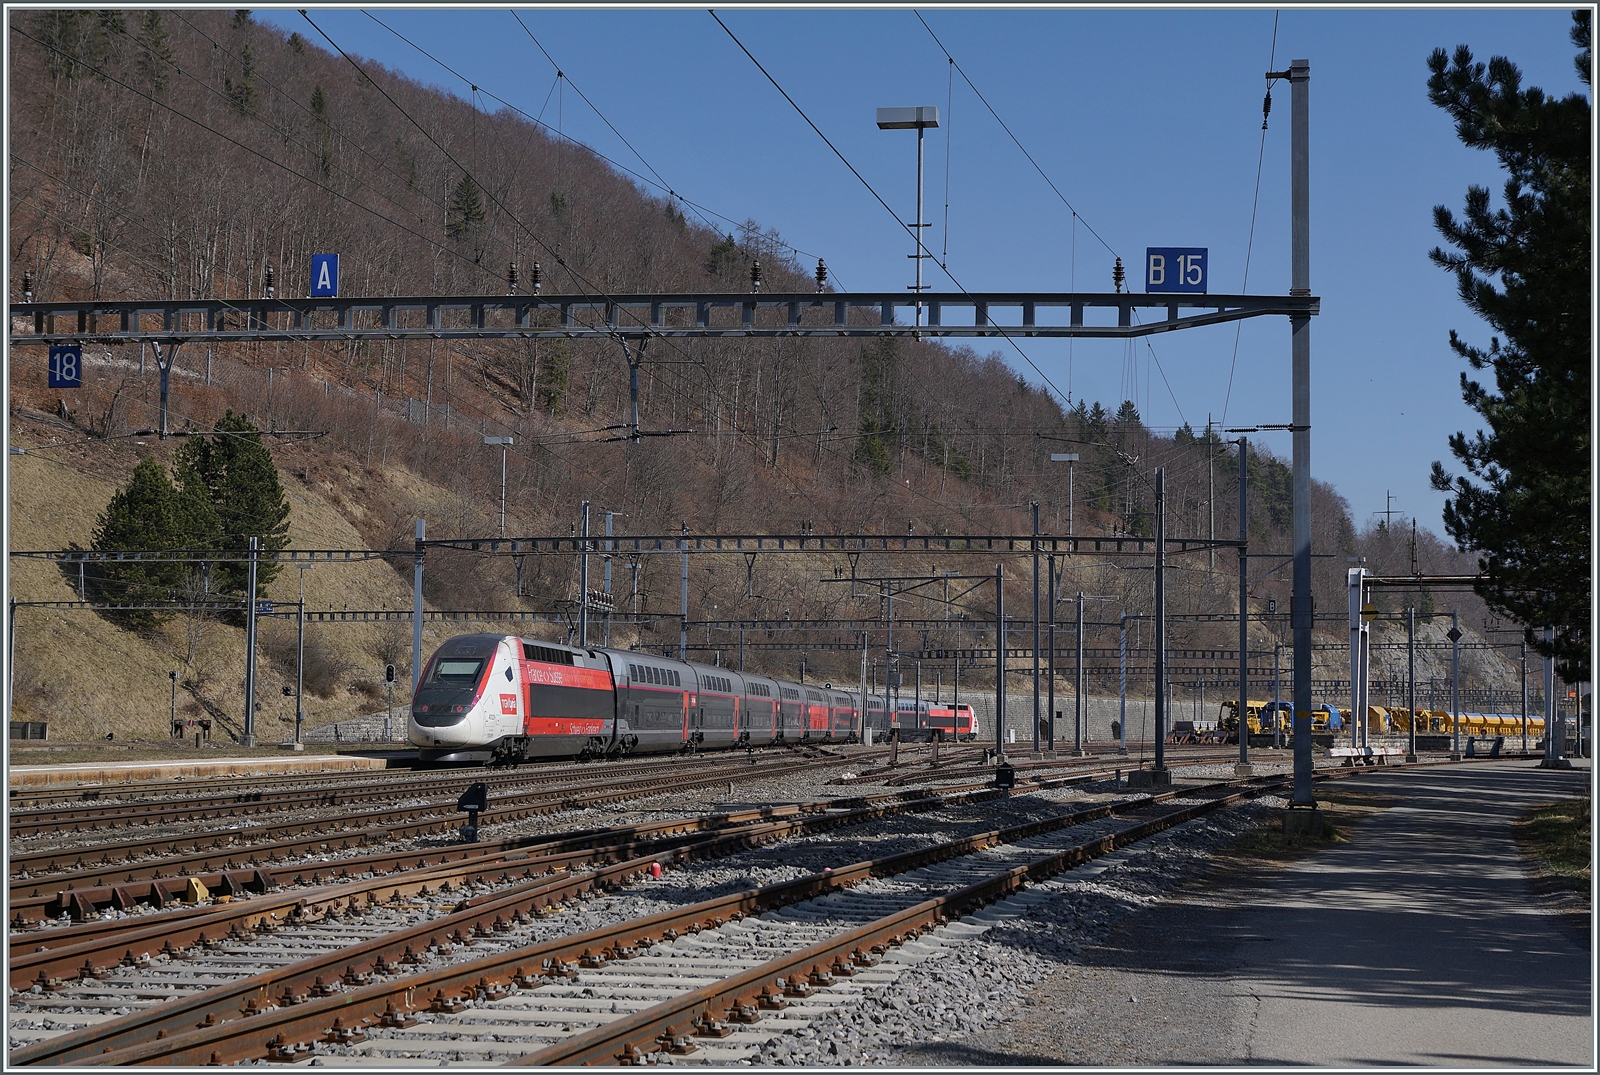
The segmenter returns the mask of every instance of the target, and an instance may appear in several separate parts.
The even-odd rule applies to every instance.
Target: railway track
[[[236,940],[248,933],[270,931],[289,918],[314,921],[337,911],[341,899],[350,913],[359,901],[370,907],[386,892],[390,902],[494,878],[504,885],[507,872],[523,877],[625,861],[641,855],[662,862],[718,855],[783,838],[868,822],[900,814],[995,800],[1004,794],[987,781],[913,794],[892,792],[863,797],[743,810],[549,838],[523,838],[486,845],[458,845],[442,853],[377,856],[359,864],[342,884],[301,886],[219,906],[201,906],[160,914],[88,921],[69,927],[14,933],[9,972],[12,988],[25,989],[32,983],[54,991],[67,977],[98,978],[107,967],[140,964],[157,953],[168,954],[221,938]],[[1022,790],[1046,790],[1090,781],[1107,774],[1079,773],[1025,783]],[[408,859],[412,870],[399,880],[389,875],[399,859]],[[411,938],[396,939],[391,956]],[[482,925],[476,917],[465,924]]]
[[[453,833],[459,817],[449,803],[417,804],[407,809],[423,816],[418,822],[393,823],[394,810],[375,820],[371,814],[344,817],[332,833],[312,822],[225,830],[192,840],[132,841],[14,855],[10,894],[13,928],[68,913],[78,920],[108,905],[127,910],[138,904],[162,905],[185,897],[188,878],[195,877],[207,888],[232,895],[272,887],[277,875],[305,856],[339,856],[340,862],[322,862],[309,868],[313,881],[321,881],[321,871],[347,873],[370,867],[384,871],[405,868],[434,856],[433,849],[407,855],[350,855],[372,845]],[[654,770],[654,786],[636,779],[618,780],[582,794],[531,791],[508,802],[504,796],[480,818],[482,825],[512,822],[538,815],[623,801],[669,783],[672,788],[712,787],[726,780],[737,783],[846,762],[830,754],[753,766],[716,760],[703,778],[687,779],[681,769]],[[1092,770],[1101,761],[1091,758],[1033,764],[1031,771],[1044,774]],[[987,769],[938,769],[938,778],[987,777]],[[303,833],[308,826],[311,835],[292,835],[275,840],[251,839],[265,833]],[[871,762],[879,752],[853,754],[848,763]],[[194,849],[185,855],[170,852],[181,844]],[[308,870],[300,868],[293,876],[302,881]]]
[[[10,888],[14,907],[19,897],[35,898],[66,888],[101,887],[182,875],[253,868],[307,853],[341,851],[380,842],[453,832],[462,821],[453,797],[446,800],[272,825],[240,826],[195,835],[112,842],[12,854]],[[674,790],[769,778],[846,763],[844,758],[828,755],[751,764],[722,762],[686,772],[670,770],[580,785],[505,792],[480,816],[480,825],[503,823],[556,812],[615,803]]]
[[[877,874],[901,873],[960,852],[972,863],[980,861],[969,857],[1011,840],[1015,851],[995,853],[1054,857],[1088,854],[1081,839],[1059,847],[1062,829],[1107,823],[1120,809],[1126,822],[1153,832],[1175,822],[1175,816],[1163,808],[1160,817],[1128,819],[1128,813],[1172,800],[1173,792],[1152,797],[1143,796],[1123,806],[1097,805],[1059,812],[1047,822],[1029,823],[1038,831],[1024,832],[1028,825],[1006,833],[988,832],[965,840],[959,849],[952,846],[916,851],[883,861],[863,863],[819,875],[703,903],[687,909],[659,914],[643,924],[637,921],[570,936],[541,936],[538,899],[575,901],[608,878],[557,877],[548,879],[534,878],[512,886],[502,893],[470,898],[469,905],[445,914],[443,905],[436,900],[427,911],[417,897],[398,892],[381,911],[401,919],[408,913],[421,916],[418,921],[397,928],[412,930],[411,951],[397,960],[393,956],[400,940],[395,922],[374,922],[373,930],[390,929],[389,935],[366,942],[380,955],[352,950],[323,957],[322,973],[314,981],[311,975],[319,968],[313,958],[284,970],[260,972],[268,977],[240,986],[227,987],[219,984],[183,1002],[160,1004],[161,1014],[141,1017],[138,1013],[104,1021],[98,1029],[86,1028],[12,1053],[14,1063],[86,1062],[100,1055],[101,1048],[112,1047],[101,1062],[130,1063],[205,1063],[211,1060],[208,1050],[176,1052],[177,1043],[188,1043],[192,1034],[212,1035],[205,1040],[220,1047],[211,1050],[224,1059],[263,1055],[264,1040],[235,1046],[214,1037],[220,1024],[240,1031],[247,1023],[254,1038],[261,1038],[259,1029],[274,1026],[273,1035],[284,1034],[289,1051],[278,1059],[294,1058],[299,1041],[289,1024],[281,1024],[280,1013],[300,1014],[313,1019],[321,1018],[319,1004],[342,1013],[340,1027],[327,1026],[330,1035],[313,1035],[306,1043],[324,1036],[354,1048],[357,1034],[374,1043],[387,1034],[378,1030],[386,1007],[400,1014],[419,1007],[441,1009],[418,1017],[429,1023],[459,1014],[448,1009],[459,1006],[480,1013],[467,1019],[493,1018],[482,1013],[507,998],[501,995],[513,978],[522,982],[521,989],[543,982],[551,983],[538,994],[561,997],[574,972],[587,983],[604,963],[613,974],[620,961],[601,957],[606,950],[613,956],[639,955],[637,959],[621,958],[620,965],[648,968],[683,945],[668,942],[698,932],[709,940],[708,930],[727,929],[735,947],[742,945],[771,959],[779,958],[759,945],[749,946],[751,939],[732,926],[738,918],[745,918],[744,931],[755,929],[748,916],[765,913],[801,900],[845,896],[844,890],[863,883]],[[928,882],[956,891],[972,888],[970,872],[987,866],[948,864]],[[634,858],[603,868],[612,883],[637,877],[648,868],[647,858]],[[157,968],[180,961],[158,958],[136,975],[154,995],[150,1000],[165,998]],[[544,1039],[511,1036],[522,1044],[499,1051],[511,1057],[549,1043]],[[1213,808],[1219,795],[1254,795],[1266,784],[1227,789],[1218,784],[1212,790],[1214,801],[1204,808]],[[470,985],[483,978],[483,990],[465,990],[482,1003],[450,1000],[463,994],[458,978],[467,974]],[[496,955],[459,962],[467,948],[479,945],[503,950]],[[696,981],[685,968],[661,970],[671,977],[679,989]],[[779,946],[791,951],[813,943],[801,930]],[[408,1026],[388,1025],[403,1044],[393,1047],[404,1051],[406,1037],[424,1033]],[[364,1044],[365,1054],[376,1063],[391,1055],[392,1049]],[[121,1001],[109,1010],[117,1011],[130,1004],[124,993],[102,999],[103,1004]],[[84,990],[105,992],[108,987],[86,976]],[[507,1016],[513,1021],[542,1025],[545,1017]],[[414,1016],[395,1014],[388,1017],[388,1024],[402,1024]],[[59,1002],[70,1006],[71,996],[64,993],[50,999],[50,1007]],[[920,890],[913,886],[895,897],[903,903]],[[844,916],[851,922],[858,922],[867,911],[857,909]],[[194,977],[194,967],[180,967],[171,973]],[[1009,872],[1033,870],[1037,866],[1009,864]],[[47,994],[42,991],[25,998],[42,1005]],[[458,1027],[443,1032],[454,1035],[477,1031]],[[788,918],[803,917],[813,912],[787,911]],[[456,923],[456,932],[442,939],[451,922]],[[154,1034],[165,1031],[170,1036],[159,1041],[152,1040]],[[569,1015],[559,1025],[578,1026]],[[431,944],[423,947],[421,933],[428,933]],[[141,1044],[128,1042],[142,1034],[145,1039]],[[159,1052],[146,1055],[138,1050],[152,1048]],[[273,995],[278,988],[287,989],[287,995]],[[869,887],[861,888],[861,898],[866,900]],[[194,1026],[197,1021],[211,1024],[203,1029]],[[1094,839],[1118,839],[1102,833]],[[29,1016],[42,1022],[50,1015]],[[437,1004],[428,990],[439,992]],[[359,1014],[350,1005],[359,999]],[[442,960],[446,966],[425,966]],[[468,917],[476,924],[464,929]],[[289,976],[280,988],[281,973]],[[913,906],[928,900],[911,899]],[[249,1011],[244,1018],[228,1018]],[[928,899],[946,900],[949,894]],[[881,892],[871,899],[885,899]],[[637,943],[647,937],[650,943]],[[380,954],[386,948],[391,956]]]
[[[691,757],[654,758],[585,765],[413,773],[392,772],[383,777],[353,780],[323,779],[308,787],[302,777],[296,784],[274,788],[240,787],[236,779],[230,790],[175,795],[188,787],[161,786],[162,797],[49,805],[36,810],[18,809],[14,800],[8,830],[13,842],[43,835],[57,836],[72,832],[172,826],[289,811],[326,809],[371,801],[375,793],[390,798],[423,800],[458,794],[472,783],[485,782],[492,792],[508,789],[534,790],[551,786],[580,786],[601,779],[633,779],[730,764],[730,755],[698,755]],[[753,754],[765,761],[793,756],[792,752],[765,750]]]
[[[531,769],[411,774],[385,771],[388,776],[357,780],[323,780],[309,787],[303,779],[282,787],[240,787],[236,780],[232,789],[175,795],[189,790],[169,785],[159,788],[163,795],[157,798],[139,796],[103,801],[58,803],[35,809],[18,809],[14,800],[8,827],[13,841],[40,835],[58,835],[72,832],[182,824],[216,819],[219,815],[247,817],[287,811],[337,807],[370,800],[376,791],[390,797],[423,798],[456,793],[475,782],[486,782],[491,789],[538,786],[594,778],[596,769],[563,766],[558,770]],[[657,760],[653,763],[626,767],[629,775],[665,770],[673,762]]]

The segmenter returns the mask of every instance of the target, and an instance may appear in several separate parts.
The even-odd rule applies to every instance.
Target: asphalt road
[[[1397,804],[1358,823],[1349,841],[1277,869],[1253,871],[1234,885],[1200,886],[1145,912],[1024,999],[1021,1017],[978,1038],[926,1046],[902,1058],[910,1065],[1071,1065],[1556,1066],[1595,1067],[1590,934],[1535,891],[1513,840],[1510,822],[1528,807],[1583,791],[1589,770],[1552,771],[1518,760],[1362,776],[1363,785],[1396,797]]]

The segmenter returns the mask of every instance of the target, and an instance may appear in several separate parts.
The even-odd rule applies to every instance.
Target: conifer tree
[[[1475,371],[1492,371],[1492,388],[1460,373],[1462,397],[1483,419],[1489,430],[1451,435],[1448,446],[1466,473],[1453,476],[1436,460],[1431,471],[1434,489],[1452,494],[1443,511],[1446,530],[1462,549],[1478,551],[1484,580],[1476,590],[1493,609],[1524,623],[1530,647],[1558,659],[1563,680],[1574,682],[1590,679],[1587,627],[1590,617],[1590,379],[1591,333],[1590,103],[1583,93],[1550,98],[1537,88],[1522,89],[1520,70],[1503,56],[1476,64],[1469,49],[1460,45],[1452,57],[1437,49],[1430,58],[1429,98],[1453,117],[1460,140],[1470,147],[1493,150],[1507,174],[1503,208],[1492,209],[1488,188],[1469,186],[1462,218],[1438,205],[1433,217],[1449,248],[1431,251],[1434,262],[1456,276],[1461,300],[1495,329],[1487,348],[1468,343],[1452,330],[1449,345]],[[1592,28],[1589,11],[1578,11],[1571,30],[1580,78],[1590,85]],[[1558,638],[1546,647],[1539,628],[1554,625]]]
[[[275,552],[287,547],[290,507],[271,455],[261,443],[258,430],[246,417],[229,411],[217,422],[212,437],[194,436],[178,451],[175,463],[183,489],[205,490],[216,519],[213,543],[208,546],[236,555],[247,551],[249,536],[259,537],[262,552]],[[244,593],[247,581],[247,565],[242,562],[219,563],[213,574],[213,589],[225,593]],[[258,588],[267,585],[278,574],[279,564],[263,559],[258,565]],[[196,516],[195,526],[204,526],[203,520]]]
[[[173,55],[164,26],[162,11],[151,9],[142,20],[138,39],[140,47],[137,64],[139,70],[155,93],[163,92],[167,84],[168,70],[173,64]]]
[[[479,189],[470,176],[464,175],[453,193],[448,212],[446,235],[452,239],[463,239],[471,236],[484,222],[485,214]]]
[[[185,530],[184,505],[166,471],[154,457],[147,457],[137,465],[127,486],[117,491],[97,520],[90,544],[93,550],[162,550],[182,547],[178,537]],[[153,603],[173,600],[188,568],[182,563],[98,563],[85,572],[85,586],[96,600],[120,603]],[[134,629],[154,627],[166,621],[173,613],[162,610],[121,610],[107,614],[113,621]]]

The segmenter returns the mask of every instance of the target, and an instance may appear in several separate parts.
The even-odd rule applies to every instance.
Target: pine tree
[[[287,547],[290,507],[271,455],[261,443],[258,429],[245,417],[229,411],[217,423],[212,437],[194,436],[179,450],[175,463],[184,491],[204,489],[216,517],[214,544],[206,545],[237,556],[247,551],[249,537],[259,537],[261,552],[277,552]],[[242,562],[219,563],[213,574],[213,589],[225,593],[243,594],[247,583],[247,564]],[[279,565],[265,558],[258,563],[257,588],[265,587],[278,573]],[[198,528],[205,523],[198,515],[189,521]],[[198,501],[198,491],[189,500]]]
[[[484,223],[485,214],[479,189],[470,176],[464,175],[453,193],[448,212],[445,235],[452,239],[462,239],[470,236]]]
[[[1460,45],[1452,57],[1437,49],[1430,58],[1429,98],[1451,115],[1463,144],[1493,151],[1508,174],[1502,209],[1491,209],[1489,189],[1469,186],[1462,218],[1438,205],[1433,220],[1450,248],[1431,251],[1434,262],[1456,276],[1461,300],[1495,329],[1487,349],[1467,343],[1452,330],[1449,345],[1475,371],[1492,370],[1492,389],[1460,373],[1463,400],[1481,415],[1489,431],[1453,434],[1448,445],[1466,473],[1453,476],[1436,460],[1431,471],[1434,489],[1453,494],[1444,507],[1444,527],[1460,548],[1478,551],[1484,580],[1476,589],[1490,607],[1523,623],[1530,647],[1558,659],[1562,678],[1573,683],[1590,679],[1587,627],[1590,616],[1590,373],[1591,337],[1590,103],[1582,93],[1552,99],[1536,88],[1522,90],[1520,70],[1503,56],[1475,64],[1470,50]],[[1592,28],[1589,11],[1578,11],[1572,29],[1580,78],[1590,85]],[[1541,627],[1556,627],[1554,646],[1543,644]]]
[[[91,548],[98,551],[127,550],[149,551],[184,547],[179,537],[184,528],[184,506],[166,471],[154,457],[147,457],[137,465],[127,486],[117,491],[99,517],[91,539]],[[121,603],[149,603],[175,600],[188,566],[180,563],[98,563],[85,572],[85,587],[96,600]],[[172,612],[161,610],[128,610],[107,613],[108,618],[129,628],[142,629],[157,626],[171,617]]]
[[[232,102],[236,111],[241,115],[247,115],[254,110],[257,94],[254,82],[255,62],[253,51],[249,45],[245,43],[240,50],[241,76],[239,82],[235,83],[229,78],[224,78],[224,92]]]
[[[166,87],[169,67],[173,66],[173,55],[165,29],[161,11],[153,9],[147,12],[141,23],[138,40],[141,47],[137,62],[138,68],[154,92],[160,94]]]

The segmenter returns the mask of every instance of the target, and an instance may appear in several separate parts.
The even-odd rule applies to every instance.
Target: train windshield
[[[468,687],[475,686],[485,661],[480,658],[442,658],[437,661],[430,683],[441,685]]]

